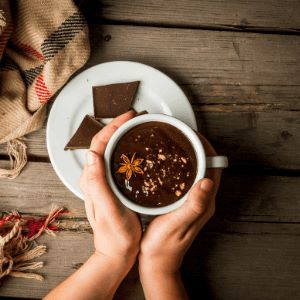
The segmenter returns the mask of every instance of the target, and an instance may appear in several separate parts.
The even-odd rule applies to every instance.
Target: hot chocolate
[[[162,122],[148,122],[136,126],[123,135],[118,142],[112,155],[111,162],[111,168],[113,177],[120,191],[130,200],[140,205],[148,207],[159,207],[168,205],[176,201],[184,195],[190,188],[194,182],[197,170],[197,162],[195,152],[191,143],[183,133],[173,126]]]

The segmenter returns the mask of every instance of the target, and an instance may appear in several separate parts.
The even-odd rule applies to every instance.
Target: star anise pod
[[[140,158],[135,159],[135,157],[136,153],[134,153],[131,159],[131,160],[124,154],[121,155],[121,159],[123,160],[123,163],[120,163],[121,167],[117,170],[117,173],[125,173],[126,177],[127,180],[129,181],[133,173],[135,176],[135,173],[140,174],[145,174],[140,166],[144,159]]]

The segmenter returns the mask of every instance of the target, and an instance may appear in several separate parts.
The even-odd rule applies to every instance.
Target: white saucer
[[[146,110],[150,113],[161,113],[176,117],[197,131],[196,119],[192,108],[186,96],[177,84],[171,79],[163,73],[154,68],[140,63],[125,61],[115,61],[97,65],[84,71],[71,80],[61,91],[57,97],[53,105],[48,118],[46,136],[49,156],[54,169],[61,180],[75,195],[82,199],[84,198],[79,187],[79,179],[82,172],[84,163],[86,150],[82,150],[64,151],[64,147],[76,130],[87,113],[93,116],[92,86],[103,85],[122,82],[127,82],[139,80],[140,84],[138,90],[133,106],[136,111]],[[107,123],[112,119],[103,119],[103,123]]]

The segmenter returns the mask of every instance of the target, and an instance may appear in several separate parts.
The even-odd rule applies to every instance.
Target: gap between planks
[[[300,177],[300,169],[289,169],[269,167],[268,166],[252,163],[243,162],[242,164],[233,164],[229,165],[225,172],[232,174],[239,174],[241,175],[246,174],[250,174],[270,176],[277,176],[296,177]],[[28,162],[32,162],[43,163],[47,164],[51,162],[49,157],[40,156],[32,155],[28,155],[27,158]],[[0,154],[0,163],[6,163],[8,167],[9,158],[8,155]]]
[[[100,24],[106,25],[125,26],[147,27],[152,28],[179,29],[177,30],[184,29],[204,30],[215,31],[224,31],[235,32],[252,33],[263,34],[270,35],[268,34],[277,35],[289,35],[300,36],[300,30],[296,28],[284,28],[268,27],[264,27],[241,25],[236,25],[216,24],[212,25],[208,24],[195,25],[173,24],[166,24],[153,22],[149,21],[150,22],[138,21],[119,21],[102,18]],[[90,25],[94,25],[91,22]],[[99,24],[98,22],[94,24]]]
[[[244,218],[248,218],[248,220],[235,220],[231,218],[225,218],[221,216],[216,214],[210,221],[200,232],[213,233],[231,234],[242,235],[248,234],[255,235],[259,235],[263,234],[268,235],[288,235],[295,236],[299,235],[300,226],[300,222],[289,222],[267,221],[261,220],[259,221],[251,220],[250,216],[244,216]],[[58,220],[59,225],[59,229],[55,234],[59,236],[60,232],[72,232],[80,234],[84,233],[88,233],[92,234],[92,230],[88,221],[87,218],[70,218],[60,217]],[[39,217],[41,216],[34,213],[27,213],[23,216],[30,216]]]
[[[242,31],[250,31],[262,33],[293,34],[300,34],[300,24],[298,16],[300,11],[300,6],[298,0],[288,0],[283,2],[279,2],[275,0],[264,2],[258,0],[248,1],[226,1],[206,0],[202,1],[194,0],[180,0],[170,2],[161,0],[144,2],[136,0],[125,0],[121,1],[115,0],[90,1],[76,0],[80,8],[85,15],[89,23],[94,23],[104,22],[111,24],[142,26],[149,26],[175,28],[185,28],[217,30]]]

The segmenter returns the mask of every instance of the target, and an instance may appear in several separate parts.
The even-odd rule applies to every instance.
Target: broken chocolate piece
[[[72,137],[65,147],[64,150],[84,149],[88,149],[90,146],[91,141],[94,135],[100,131],[104,126],[104,125],[96,121],[95,119],[88,115],[86,115],[77,130]]]
[[[144,110],[139,112],[134,116],[136,117],[141,115],[148,114],[148,111],[146,110]]]
[[[140,82],[135,80],[134,82],[113,84],[102,86],[97,86],[93,87],[93,92],[94,114],[96,119],[101,118],[110,118],[115,117],[123,113],[127,112],[130,108],[135,96],[138,87]]]

